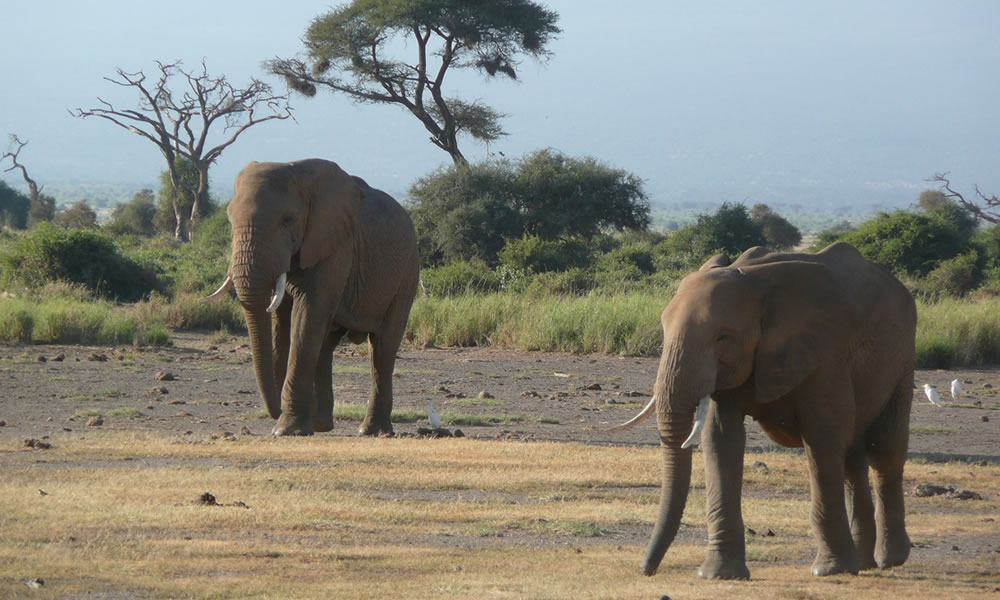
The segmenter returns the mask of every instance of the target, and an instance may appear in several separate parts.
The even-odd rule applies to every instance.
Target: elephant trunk
[[[271,417],[277,419],[281,413],[280,391],[276,382],[273,361],[272,336],[272,319],[269,311],[276,282],[275,271],[281,271],[282,276],[278,278],[284,288],[283,270],[265,267],[263,260],[256,260],[255,252],[248,250],[254,246],[249,238],[238,237],[234,230],[234,249],[230,270],[237,296],[243,308],[249,333],[255,374],[259,390]]]
[[[659,512],[642,567],[644,575],[653,575],[678,531],[690,488],[692,453],[688,439],[692,433],[699,400],[708,396],[714,386],[714,372],[709,361],[700,361],[698,357],[705,357],[702,351],[685,351],[681,340],[668,337],[660,364],[653,393],[657,400],[657,419],[663,458],[663,476]]]
[[[663,460],[663,475],[660,504],[657,519],[642,566],[642,573],[649,576],[655,573],[664,555],[677,534],[689,491],[691,474],[692,452],[690,448],[681,448],[682,443],[691,431],[692,420],[690,415],[679,415],[662,419],[658,414],[658,420]]]

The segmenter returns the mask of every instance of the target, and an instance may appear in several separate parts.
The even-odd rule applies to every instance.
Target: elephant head
[[[280,396],[272,366],[271,321],[269,313],[276,309],[284,297],[287,274],[308,268],[343,249],[350,249],[358,220],[362,191],[359,182],[330,161],[309,159],[291,163],[251,163],[243,169],[236,179],[233,199],[227,210],[232,229],[232,254],[226,282],[206,300],[222,296],[234,287],[245,314],[251,341],[256,380],[270,414],[274,419],[281,415]]]
[[[801,261],[783,261],[754,265],[750,251],[732,266],[723,254],[710,259],[700,270],[685,277],[661,317],[663,350],[654,387],[654,397],[640,415],[621,427],[632,426],[655,409],[663,454],[663,480],[659,513],[642,568],[645,575],[653,575],[678,530],[689,489],[691,465],[690,441],[696,436],[711,396],[724,391],[742,389],[758,403],[769,403],[792,391],[822,362],[855,318],[825,265]]]

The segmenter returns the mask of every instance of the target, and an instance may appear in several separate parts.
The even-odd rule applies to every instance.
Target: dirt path
[[[41,346],[0,345],[0,380],[5,382],[0,408],[0,443],[18,443],[27,438],[117,430],[149,431],[192,438],[269,434],[272,423],[260,406],[245,336],[220,340],[218,336],[183,331],[174,335],[175,346],[162,349],[137,349],[130,347]],[[552,440],[618,444],[656,444],[657,438],[652,420],[626,433],[610,434],[602,430],[633,416],[650,397],[657,364],[657,358],[511,351],[492,349],[418,349],[409,347],[400,352],[395,379],[395,408],[425,415],[429,398],[440,413],[493,424],[456,425],[468,436],[486,439]],[[929,458],[1000,462],[1000,370],[918,371],[917,387],[929,382],[940,390],[946,407],[938,409],[927,402],[921,389],[915,390],[910,454]],[[336,402],[364,403],[369,389],[368,359],[349,346],[340,348],[334,358]],[[762,449],[774,446],[751,420],[747,421],[748,447]],[[953,377],[962,380],[965,392],[959,402],[952,401],[947,391]],[[355,435],[356,423],[338,420],[333,436]],[[414,433],[425,421],[397,423],[397,434]],[[174,379],[156,380],[157,374],[168,374]]]

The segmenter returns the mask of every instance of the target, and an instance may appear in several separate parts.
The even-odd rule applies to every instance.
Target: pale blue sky
[[[554,56],[544,67],[525,61],[517,83],[454,73],[455,92],[485,101],[511,116],[503,124],[510,135],[490,147],[511,157],[550,146],[570,155],[589,155],[644,178],[653,201],[707,200],[781,203],[795,201],[807,206],[862,198],[896,204],[915,198],[935,171],[950,170],[959,189],[972,195],[972,184],[1000,194],[1000,43],[1000,1],[976,1],[635,1],[557,0],[542,3],[558,12],[563,33],[551,46]],[[276,56],[289,57],[301,51],[300,38],[310,20],[335,3],[177,0],[164,4],[131,0],[43,1],[0,4],[5,49],[0,61],[0,134],[15,133],[31,141],[22,157],[38,182],[154,183],[165,165],[155,146],[101,120],[70,118],[67,108],[96,106],[99,95],[121,106],[133,105],[136,96],[103,80],[117,69],[154,71],[154,60],[182,59],[191,67],[205,57],[211,74],[225,74],[238,86],[254,75],[282,89],[284,84],[262,73],[260,61]],[[315,99],[292,96],[297,122],[271,122],[254,128],[224,154],[212,171],[214,193],[228,198],[236,172],[249,160],[288,160],[316,156],[332,159],[377,186],[401,196],[416,178],[450,161],[411,115],[394,107],[357,105],[322,91]],[[467,139],[462,149],[472,161],[485,156],[487,148]],[[20,183],[17,174],[4,173],[6,181]]]

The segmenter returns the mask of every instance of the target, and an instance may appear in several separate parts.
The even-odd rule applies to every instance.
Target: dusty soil
[[[175,333],[172,348],[0,345],[0,381],[4,381],[0,410],[0,444],[22,443],[23,439],[109,430],[154,432],[196,439],[227,435],[268,435],[272,425],[258,397],[245,335],[220,339],[217,335],[183,332]],[[498,424],[456,426],[467,436],[484,439],[550,440],[608,444],[657,444],[653,418],[627,433],[606,433],[604,429],[634,416],[650,396],[658,358],[511,351],[486,348],[422,349],[404,346],[396,363],[395,409],[414,409],[424,416],[430,399],[439,413],[486,417]],[[1000,462],[1000,370],[918,371],[911,425],[910,455],[929,459]],[[335,402],[365,403],[369,388],[368,360],[355,345],[340,347],[334,357]],[[750,451],[775,446],[750,419],[746,420]],[[926,382],[940,389],[945,408],[932,406],[919,388]],[[427,424],[425,419],[394,424],[397,434],[412,434]],[[353,436],[358,424],[339,420],[334,432],[320,435]],[[947,391],[953,378],[963,381],[963,397],[954,402]]]

